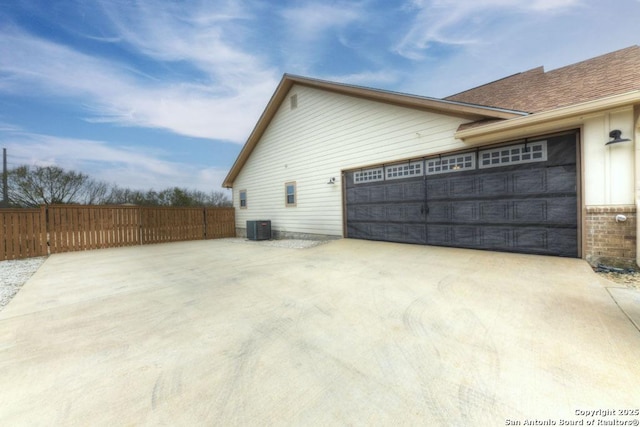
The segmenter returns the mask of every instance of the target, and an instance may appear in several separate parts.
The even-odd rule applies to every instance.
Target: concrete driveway
[[[450,426],[515,425],[529,421],[568,421],[633,420],[640,416],[585,412],[601,410],[636,410],[640,405],[640,333],[613,300],[606,288],[617,286],[596,276],[584,261],[579,260],[361,241],[346,239],[307,249],[286,249],[228,240],[190,242],[52,255],[0,315],[0,425],[409,425]]]

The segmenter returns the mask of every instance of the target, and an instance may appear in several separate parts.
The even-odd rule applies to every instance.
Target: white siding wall
[[[237,227],[244,228],[247,220],[271,219],[273,230],[341,236],[343,231],[341,170],[464,148],[464,143],[453,138],[454,131],[466,120],[430,112],[423,112],[331,93],[301,86],[294,86],[288,95],[297,94],[298,107],[291,110],[288,97],[283,103],[235,181],[233,191]],[[285,182],[295,181],[297,185],[297,207],[285,207]],[[239,209],[239,190],[247,190],[247,209]],[[333,177],[337,178],[334,186],[326,183]]]
[[[584,138],[584,186],[585,206],[625,205],[635,205],[635,143],[633,108],[603,113],[585,118],[583,124]],[[622,137],[633,140],[608,146],[604,144],[609,140],[609,132],[614,129],[622,130]]]

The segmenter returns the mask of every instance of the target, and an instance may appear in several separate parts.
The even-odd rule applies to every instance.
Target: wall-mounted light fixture
[[[627,218],[625,215],[619,214],[615,216],[615,221],[618,222],[624,222],[628,219]]]
[[[335,177],[331,177],[327,183],[328,184],[335,184],[335,183],[336,178]]]
[[[614,138],[613,139],[609,141],[604,145],[609,145],[622,142],[630,141],[630,139],[626,138],[621,138],[621,130],[614,130],[610,131],[609,136],[610,138]]]

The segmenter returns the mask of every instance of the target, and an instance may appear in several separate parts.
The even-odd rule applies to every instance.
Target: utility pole
[[[3,164],[2,181],[2,185],[3,199],[0,207],[9,208],[8,191],[8,181],[7,158],[7,149],[3,147]]]

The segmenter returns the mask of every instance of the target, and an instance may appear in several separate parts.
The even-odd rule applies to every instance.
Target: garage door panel
[[[448,190],[448,197],[464,198],[471,197],[477,195],[478,184],[477,181],[477,177],[473,176],[466,176],[464,177],[455,177],[451,178]]]
[[[506,227],[485,227],[481,229],[480,236],[480,244],[483,249],[510,250],[513,246],[513,230]]]
[[[449,207],[451,203],[447,202],[433,202],[428,204],[428,212],[427,217],[429,222],[441,223],[448,222],[451,220]]]
[[[408,182],[403,184],[403,188],[405,200],[414,200],[422,202],[424,199],[424,182],[421,177],[421,181],[417,182]]]
[[[477,178],[473,176],[461,177],[453,177],[448,176],[435,178],[427,177],[427,191],[426,196],[428,200],[475,197],[477,195],[478,185]]]
[[[381,185],[379,185],[375,186],[369,187],[369,197],[368,199],[370,203],[382,202],[386,201],[386,191],[385,186]]]
[[[354,204],[362,203],[366,203],[370,202],[370,190],[367,186],[363,188],[352,188],[347,190],[347,202],[350,206]]]
[[[545,193],[547,189],[546,184],[546,174],[545,170],[535,169],[522,171],[513,172],[511,178],[513,182],[513,193],[517,194],[538,193]]]
[[[426,224],[420,224],[384,223],[372,223],[360,222],[349,225],[347,229],[349,237],[371,240],[379,240],[395,242],[424,244],[426,235]]]
[[[511,204],[510,202],[498,201],[491,201],[489,202],[483,201],[479,203],[479,221],[486,223],[504,223],[510,220]]]
[[[470,247],[475,247],[478,243],[478,229],[474,227],[459,225],[461,226],[445,225],[431,225],[427,227],[427,244],[443,246]]]
[[[427,244],[434,245],[447,246],[451,246],[450,231],[450,226],[430,225],[427,229]]]
[[[567,228],[559,228],[551,230],[548,236],[548,245],[546,254],[572,257],[576,256],[578,249],[576,237],[576,230]]]
[[[389,240],[389,238],[387,230],[387,224],[381,223],[371,223],[369,229],[372,236],[381,236],[376,239],[379,240]]]
[[[386,211],[384,206],[372,205],[362,205],[360,206],[356,206],[348,210],[348,214],[349,218],[355,221],[372,221],[381,219],[383,220],[386,215]]]
[[[547,168],[547,179],[549,191],[557,192],[576,193],[576,182],[577,174],[576,165],[565,165],[563,166],[559,166]]]
[[[487,174],[478,176],[479,194],[485,196],[495,196],[507,194],[511,192],[510,183],[510,176],[503,174]]]
[[[447,180],[442,178],[427,178],[428,181],[426,185],[427,189],[427,199],[435,199],[446,198],[449,194],[449,184]]]
[[[401,224],[385,224],[385,230],[386,240],[396,242],[401,242],[405,240],[404,233],[404,226]]]
[[[467,202],[460,201],[460,202],[450,204],[451,216],[451,222],[456,223],[463,223],[474,222],[478,221],[478,202],[475,201]]]
[[[406,232],[405,233],[408,243],[415,243],[424,244],[426,241],[426,226],[423,222],[423,224],[407,224],[405,228]]]
[[[421,204],[394,204],[386,207],[386,214],[384,219],[388,221],[395,222],[423,222],[423,215],[421,212]]]
[[[405,208],[406,212],[406,216],[405,220],[408,222],[424,222],[424,203],[412,203],[406,205]]]
[[[547,214],[548,223],[559,225],[576,225],[576,219],[578,214],[577,209],[577,199],[574,197],[563,197],[559,198],[553,198],[548,201]]]
[[[386,190],[384,201],[400,201],[404,200],[404,193],[402,184],[390,184],[392,185],[387,185]]]
[[[513,216],[510,220],[520,223],[542,223],[547,221],[547,200],[533,199],[528,200],[520,200],[512,202],[513,210]]]
[[[452,226],[450,232],[451,238],[451,242],[454,246],[461,247],[477,247],[479,243],[479,230],[477,227],[463,226]]]
[[[576,151],[575,136],[571,135],[568,139],[567,136],[562,136],[548,139],[547,148],[547,159],[546,166],[548,167],[561,165],[576,164]]]
[[[347,232],[349,237],[353,238],[362,239],[372,239],[370,228],[370,224],[359,222],[350,222],[347,228]]]
[[[356,188],[347,188],[346,193],[346,201],[347,207],[351,207],[354,203],[358,203],[359,202],[361,197],[362,191],[360,191]]]
[[[549,229],[539,228],[523,228],[514,230],[514,247],[521,250],[540,251],[546,249],[548,246],[548,242],[547,237],[549,233]]]
[[[384,219],[390,221],[398,222],[406,220],[406,208],[401,205],[386,206],[386,214]]]

